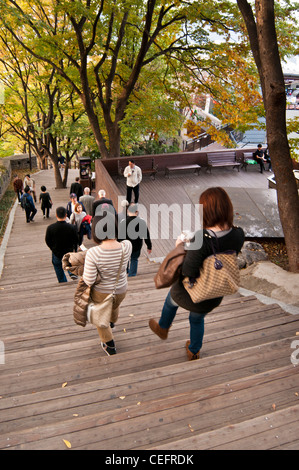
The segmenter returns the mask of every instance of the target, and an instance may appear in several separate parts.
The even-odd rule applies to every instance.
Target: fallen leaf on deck
[[[126,397],[124,396],[123,396],[118,397],[122,400]]]
[[[71,448],[72,447],[70,442],[66,440],[63,439],[63,441],[68,448]]]
[[[68,382],[66,382],[62,384],[62,388],[66,387],[67,383]]]

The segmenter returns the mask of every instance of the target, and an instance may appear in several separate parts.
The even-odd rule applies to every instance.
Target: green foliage
[[[252,58],[246,31],[236,2],[221,0],[195,0],[191,2],[160,0],[120,0],[87,1],[79,0],[36,0],[16,2],[12,0],[0,0],[2,14],[0,19],[3,57],[2,73],[9,78],[10,95],[6,113],[11,119],[10,129],[21,139],[25,139],[24,132],[28,123],[36,119],[37,114],[45,117],[43,123],[37,126],[36,133],[49,148],[49,136],[54,136],[61,152],[96,145],[104,158],[120,149],[124,152],[130,152],[134,144],[149,137],[158,139],[175,137],[182,125],[182,115],[178,110],[193,104],[193,96],[209,93],[215,100],[215,112],[222,120],[237,129],[245,129],[247,124],[256,121],[264,112],[259,89],[259,81]],[[290,0],[276,2],[278,38],[282,58],[298,50],[298,27],[294,27],[292,17],[296,7]],[[10,62],[16,51],[20,67],[7,68],[6,61]],[[49,104],[49,95],[56,89],[54,103]],[[210,128],[216,138],[222,139],[222,135]],[[85,111],[89,120],[82,117]]]
[[[163,153],[176,153],[180,151],[178,143],[174,139],[174,142],[170,145],[167,144],[160,141],[154,140],[148,140],[150,141],[141,142],[138,144],[133,145],[129,148],[124,151],[122,155],[136,155],[134,156],[141,155],[160,154]]]
[[[299,126],[299,117],[294,117],[296,118],[290,119],[287,122],[287,129],[289,137],[288,139],[290,147],[291,156],[295,161],[299,162],[299,136],[298,132]]]

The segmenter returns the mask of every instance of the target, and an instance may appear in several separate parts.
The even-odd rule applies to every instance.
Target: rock
[[[255,242],[246,241],[244,244],[241,251],[238,256],[238,264],[240,269],[242,269],[252,264],[260,261],[264,261],[268,260],[268,256],[263,247],[259,244]]]

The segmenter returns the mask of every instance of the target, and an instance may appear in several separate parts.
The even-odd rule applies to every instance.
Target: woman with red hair
[[[186,343],[186,349],[188,360],[198,359],[202,345],[204,333],[204,321],[205,315],[220,305],[223,297],[219,297],[203,301],[198,303],[194,303],[183,285],[182,280],[186,277],[196,279],[199,275],[199,273],[205,259],[213,253],[212,243],[216,251],[224,252],[225,251],[233,250],[239,253],[244,243],[244,233],[241,227],[233,227],[233,207],[230,199],[224,188],[216,187],[208,189],[201,194],[199,202],[202,206],[203,212],[203,230],[195,233],[194,239],[202,240],[201,247],[191,243],[189,248],[186,246],[187,251],[182,268],[180,278],[174,283],[166,297],[159,322],[152,319],[149,322],[150,329],[162,339],[167,339],[169,330],[174,319],[179,306],[189,311],[190,339]],[[175,244],[183,243],[180,237]]]

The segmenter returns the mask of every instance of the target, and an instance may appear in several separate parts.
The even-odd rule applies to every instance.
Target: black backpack
[[[23,209],[30,208],[30,203],[27,198],[27,194],[23,194],[21,201],[21,206]]]

